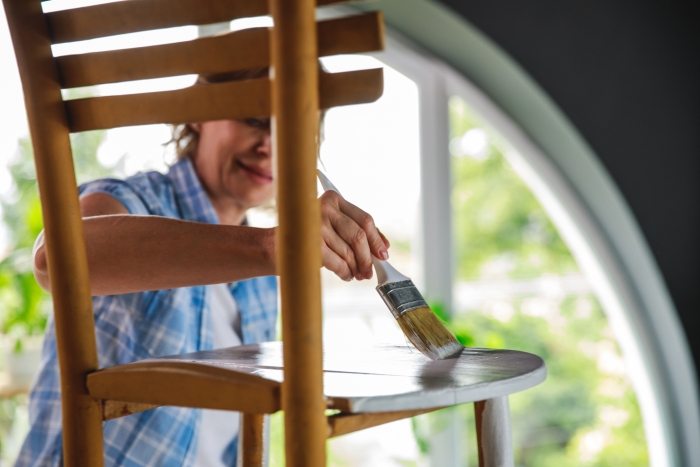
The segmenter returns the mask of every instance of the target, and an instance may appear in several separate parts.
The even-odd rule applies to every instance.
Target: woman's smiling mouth
[[[262,168],[249,165],[244,163],[237,159],[236,162],[237,166],[241,168],[244,173],[253,181],[257,183],[262,185],[266,185],[272,183],[273,179],[271,171]]]

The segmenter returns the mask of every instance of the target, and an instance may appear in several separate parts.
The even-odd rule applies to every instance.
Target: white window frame
[[[424,274],[423,290],[429,299],[442,302],[449,311],[453,302],[454,266],[451,196],[452,183],[450,167],[448,99],[452,96],[460,96],[517,151],[509,160],[543,206],[572,252],[605,311],[623,353],[629,374],[640,404],[651,465],[655,467],[665,467],[679,464],[679,425],[684,423],[674,417],[668,400],[680,391],[692,395],[693,386],[681,368],[673,382],[664,377],[668,370],[664,366],[675,349],[658,345],[659,334],[674,335],[688,359],[687,348],[683,349],[684,337],[668,323],[668,315],[674,311],[670,306],[656,310],[656,319],[650,319],[649,301],[635,293],[634,278],[630,277],[629,266],[620,261],[618,245],[612,244],[583,199],[570,183],[570,173],[564,174],[551,158],[528,136],[518,124],[480,89],[446,64],[424,53],[397,33],[388,31],[386,51],[373,56],[415,81],[419,89],[421,173],[421,227],[420,256]],[[436,465],[459,466],[460,427],[453,423],[452,428],[438,438],[444,455]],[[659,280],[652,274],[647,274],[646,281]],[[641,241],[637,248],[649,249]],[[612,184],[610,178],[602,177],[605,182]],[[663,301],[663,297],[656,297],[655,302]],[[622,215],[619,220],[623,222],[628,218]],[[674,314],[670,322],[678,322]],[[625,231],[630,226],[618,226]]]

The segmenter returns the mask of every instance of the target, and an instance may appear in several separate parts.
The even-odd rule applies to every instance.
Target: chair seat
[[[324,390],[329,408],[348,413],[381,412],[435,408],[494,398],[525,390],[542,382],[546,377],[546,367],[542,359],[534,355],[519,351],[465,348],[460,357],[439,361],[432,361],[408,346],[372,345],[353,348],[327,346],[324,350]],[[151,359],[98,371],[88,376],[88,388],[92,397],[145,404],[213,408],[262,413],[272,413],[280,409],[280,392],[283,373],[281,341],[244,346]]]

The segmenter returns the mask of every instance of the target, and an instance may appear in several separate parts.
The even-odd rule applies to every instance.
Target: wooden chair
[[[34,151],[44,217],[47,252],[53,296],[62,392],[64,457],[66,467],[103,466],[102,421],[165,405],[243,411],[243,466],[259,466],[262,462],[262,415],[285,409],[287,466],[325,466],[325,439],[455,404],[477,401],[477,419],[482,466],[511,465],[507,395],[539,384],[547,374],[541,358],[521,352],[469,349],[458,359],[434,362],[403,347],[322,350],[320,282],[320,215],[315,180],[318,137],[318,109],[374,101],[380,97],[383,89],[381,69],[318,75],[317,57],[342,53],[359,53],[383,49],[382,14],[372,13],[315,23],[314,7],[339,2],[330,0],[256,0],[132,0],[43,14],[39,0],[3,0],[19,65]],[[284,354],[280,342],[160,358],[102,369],[98,369],[89,278],[69,133],[138,124],[177,123],[264,116],[273,115],[278,181],[279,232],[278,263],[281,284]],[[53,58],[50,45],[165,27],[209,24],[268,14],[274,17],[274,27],[253,29],[181,43]],[[132,95],[62,100],[61,89],[176,75],[217,73],[272,65],[274,78],[198,86],[180,90]],[[341,411],[327,418],[325,409]]]

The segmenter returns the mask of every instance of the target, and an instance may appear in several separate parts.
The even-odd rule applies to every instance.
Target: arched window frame
[[[460,96],[518,151],[510,161],[538,199],[568,245],[605,310],[623,353],[642,413],[650,461],[653,467],[689,465],[700,457],[700,413],[698,385],[690,350],[670,295],[643,235],[623,197],[593,151],[565,116],[528,75],[510,57],[470,24],[433,2],[424,0],[382,0],[358,8],[362,10],[383,10],[389,26],[395,26],[401,33],[388,28],[386,51],[374,56],[416,82],[419,88],[421,173],[422,192],[420,256],[424,274],[424,294],[451,307],[454,278],[452,227],[448,100],[450,96]],[[453,427],[452,436],[443,437],[445,452],[456,453],[457,427]],[[328,9],[326,15],[352,11],[351,7]],[[456,456],[448,456],[440,465],[457,465]]]

